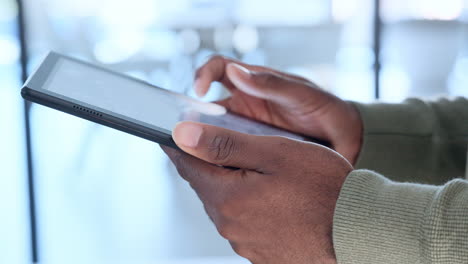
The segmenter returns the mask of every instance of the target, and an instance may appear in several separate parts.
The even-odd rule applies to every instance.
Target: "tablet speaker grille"
[[[73,108],[82,112],[89,113],[87,114],[93,115],[98,117],[102,117],[103,115],[100,113],[86,108],[78,105],[73,105]]]

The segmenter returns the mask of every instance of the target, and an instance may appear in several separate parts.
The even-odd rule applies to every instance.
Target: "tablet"
[[[53,52],[50,52],[38,68],[29,78],[22,89],[21,93],[24,99],[110,127],[168,146],[177,148],[171,136],[173,128],[179,121],[194,121],[226,128],[249,134],[282,136],[303,141],[303,137],[280,129],[233,114],[220,105],[200,101],[190,97],[157,87],[146,82],[94,65]]]

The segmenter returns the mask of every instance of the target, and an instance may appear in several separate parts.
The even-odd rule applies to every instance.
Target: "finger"
[[[230,110],[231,110],[231,106],[230,103],[232,99],[233,98],[229,97],[221,100],[215,101],[213,103],[220,105]]]
[[[210,59],[204,65],[197,69],[195,76],[194,88],[197,95],[201,97],[205,95],[208,91],[211,83],[216,81],[221,82],[226,86],[230,85],[223,82],[224,77],[225,63],[224,58],[220,56],[215,56]]]
[[[282,75],[272,72],[258,72],[252,71],[238,64],[231,63],[227,65],[226,75],[236,88],[252,96],[271,101],[282,105],[299,107],[303,104],[310,104],[310,100],[321,98],[324,98],[325,93],[315,85],[308,83],[300,82]],[[323,104],[328,100],[316,100]]]
[[[278,150],[277,146],[285,141],[285,138],[277,137],[266,137],[250,135],[218,127],[205,124],[190,122],[183,122],[178,124],[173,131],[173,138],[177,145],[184,151],[198,158],[213,164],[250,170],[266,173],[281,164],[281,157],[277,154]]]
[[[236,185],[245,181],[238,181],[247,175],[238,170],[235,171],[227,169],[211,164],[182,152],[165,146],[161,146],[174,164],[180,176],[187,181],[203,203],[206,211],[212,221],[216,223],[219,218],[217,212],[214,210],[218,204],[222,203],[231,193],[237,189]]]
[[[233,63],[243,66],[251,71],[260,72],[268,72],[277,74],[300,82],[309,83],[309,81],[302,77],[278,71],[266,67],[251,65],[246,64],[239,61],[221,56],[214,56],[206,63],[197,70],[195,76],[195,81],[194,85],[195,91],[198,96],[204,96],[207,92],[212,82],[220,82],[224,84],[228,89],[233,89],[234,87],[230,81],[230,80],[226,78],[226,68],[228,64]]]
[[[183,152],[166,146],[160,146],[168,156],[175,166],[180,176],[191,184],[192,188],[201,195],[204,191],[212,189],[216,186],[219,190],[219,186],[229,173],[226,169],[206,162]],[[224,178],[219,176],[224,175]]]

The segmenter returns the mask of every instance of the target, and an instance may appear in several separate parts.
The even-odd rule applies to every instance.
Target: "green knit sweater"
[[[336,255],[339,263],[468,263],[468,183],[466,179],[468,134],[468,100],[461,98],[450,100],[444,99],[433,102],[410,99],[401,104],[356,104],[361,114],[364,124],[363,146],[355,170],[349,174],[340,194],[334,217],[333,236]]]

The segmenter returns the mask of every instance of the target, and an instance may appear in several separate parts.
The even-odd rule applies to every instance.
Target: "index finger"
[[[228,169],[208,163],[181,151],[177,150],[161,145],[161,147],[175,166],[180,176],[189,183],[192,188],[203,202],[211,204],[215,203],[219,200],[223,200],[223,195],[231,191],[237,183],[237,182],[241,177],[241,172]]]
[[[235,179],[235,172],[225,168],[211,164],[188,154],[176,149],[161,145],[161,147],[175,166],[180,176],[185,180],[190,183],[191,186],[199,195],[204,197],[204,192],[214,192],[214,190],[222,189],[220,187]]]
[[[218,55],[211,58],[203,65],[198,69],[195,74],[195,78],[194,89],[198,96],[203,96],[207,93],[212,82],[219,82],[223,84],[227,89],[231,90],[235,88],[231,81],[227,77],[226,72],[227,64],[234,63],[246,68],[251,71],[256,72],[265,72],[274,73],[293,80],[303,82],[310,83],[310,81],[302,77],[295,75],[286,73],[269,68],[261,66],[245,64],[245,63],[229,58]]]

